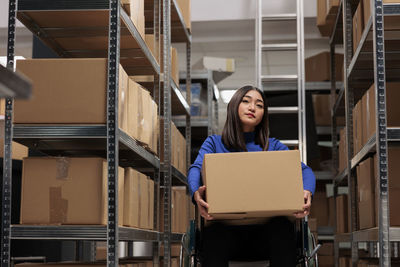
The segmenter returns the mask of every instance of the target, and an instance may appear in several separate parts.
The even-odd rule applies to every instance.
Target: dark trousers
[[[296,266],[296,237],[295,224],[285,217],[273,217],[266,224],[258,225],[250,225],[238,226],[228,225],[218,222],[214,222],[209,225],[204,227],[201,236],[201,251],[200,253],[203,267],[228,267],[229,261],[258,261],[269,260],[271,267],[292,267]]]

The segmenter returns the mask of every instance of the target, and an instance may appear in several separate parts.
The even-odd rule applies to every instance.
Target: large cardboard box
[[[154,195],[155,185],[154,181],[149,178],[148,181],[149,200],[149,218],[148,222],[149,226],[148,228],[152,230],[154,229]]]
[[[299,151],[275,151],[271,152],[253,152],[210,154],[205,155],[203,163],[202,176],[204,184],[207,188],[206,195],[206,199],[209,205],[209,213],[216,219],[232,219],[255,218],[275,216],[292,216],[294,212],[301,211],[304,203],[302,178]],[[229,184],[229,191],[225,186]],[[242,178],[247,176],[247,180]]]
[[[320,255],[322,256],[318,256],[318,266],[323,267],[330,267],[334,266],[334,256],[326,256]]]
[[[334,255],[334,247],[333,242],[324,242],[321,247],[319,251],[318,252],[318,256],[322,255],[326,256],[330,256]]]
[[[361,102],[360,100],[354,107],[353,112],[353,145],[354,155],[358,153],[361,149],[363,145],[363,135],[365,134],[363,130],[363,119],[362,121],[364,109],[362,100]]]
[[[400,201],[400,179],[398,179],[400,171],[400,167],[398,163],[400,158],[400,147],[388,147],[388,163],[389,189],[388,187],[389,194],[390,226],[400,226],[400,213],[397,212],[397,206]],[[377,163],[378,165],[376,154],[374,157],[375,189],[375,219],[377,226],[379,222],[379,213],[380,197],[379,193],[380,191],[378,182],[378,172]]]
[[[353,51],[357,51],[356,50],[361,39],[362,34],[364,26],[363,23],[364,22],[363,19],[362,0],[358,5],[353,17]]]
[[[327,226],[329,222],[328,218],[329,216],[329,204],[327,196],[325,190],[319,190],[317,189],[314,193],[311,208],[310,218],[316,218],[319,226]]]
[[[331,108],[330,99],[330,95],[322,94],[313,94],[312,96],[314,113],[315,123],[318,126],[330,126],[332,121],[331,115],[331,111],[330,106]],[[345,118],[343,117],[337,117],[336,124],[338,126],[344,126],[345,124]]]
[[[359,229],[364,229],[371,228],[375,226],[375,216],[374,212],[375,206],[374,192],[375,194],[374,177],[373,158],[367,158],[365,161],[361,162],[357,168],[357,175],[358,197],[358,209]]]
[[[400,83],[396,82],[387,82],[386,85],[386,93],[387,127],[400,127],[400,107],[398,104],[398,99],[400,99]],[[376,131],[376,109],[375,86],[374,84],[367,90],[367,98],[366,102],[368,103],[368,107],[366,108],[367,116],[366,132],[369,134],[367,140],[372,137],[372,136]]]
[[[339,173],[343,171],[346,167],[347,169],[347,152],[346,133],[346,129],[344,128],[340,130],[339,135],[340,133],[339,146],[339,151],[338,149],[339,155]]]
[[[131,168],[125,168],[125,177],[124,200],[124,225],[130,227],[134,227],[139,228],[139,220],[140,212],[139,214],[140,206],[140,201],[141,199],[139,193],[140,187],[139,176],[139,172]]]
[[[322,52],[316,55],[309,57],[305,60],[305,75],[306,81],[328,81],[331,79],[330,52],[326,51],[327,52]],[[343,81],[343,54],[335,54],[335,63],[336,81]]]
[[[176,0],[177,5],[180,10],[184,20],[185,24],[189,31],[191,30],[191,0]]]
[[[329,0],[318,0],[317,3],[317,26],[322,36],[331,36],[334,24],[336,18],[336,14],[331,13],[330,15],[329,12]]]
[[[30,100],[16,100],[14,111],[14,123],[39,124],[106,124],[107,72],[107,59],[36,59],[18,60],[16,66],[19,71],[31,79],[35,87],[35,93]],[[120,65],[119,72],[119,127],[126,131],[127,129],[127,107],[126,100],[128,76]]]
[[[5,114],[5,99],[0,99],[0,116],[4,116]]]
[[[149,229],[149,212],[150,214],[149,208],[150,202],[149,198],[150,198],[149,194],[148,177],[145,175],[139,172],[139,185],[140,203],[139,210],[140,208],[139,217],[139,227],[145,229]]]
[[[160,35],[160,38],[157,44],[155,41],[155,35],[153,34],[145,34],[145,41],[153,56],[155,58],[158,63],[159,61],[159,49],[161,49],[160,44],[162,40],[162,35]]]
[[[144,9],[144,0],[130,0],[125,2],[129,2],[129,6],[130,16],[133,23],[143,39],[145,38],[145,34]]]
[[[21,203],[21,224],[79,224],[87,225],[98,224],[105,225],[107,222],[107,198],[107,164],[105,160],[101,158],[80,158],[40,157],[38,158],[24,158],[23,163]],[[118,216],[119,224],[123,225],[124,197],[124,170],[119,167],[118,174]]]
[[[336,220],[336,233],[347,233],[348,231],[348,199],[347,195],[340,195],[336,197],[336,215],[337,213]]]
[[[371,4],[370,0],[362,0],[363,10],[363,23],[364,27],[366,27],[368,23],[368,21],[371,16]]]
[[[171,74],[172,78],[179,87],[179,68],[178,53],[176,48],[172,47],[171,48]]]
[[[129,77],[128,88],[128,115],[129,119],[128,123],[128,127],[127,131],[129,135],[137,140],[139,140],[139,132],[140,124],[143,114],[142,108],[141,93],[142,89],[141,86],[130,78]]]

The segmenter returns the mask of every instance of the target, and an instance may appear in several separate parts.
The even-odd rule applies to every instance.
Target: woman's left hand
[[[303,210],[302,212],[298,212],[294,213],[294,216],[297,218],[303,218],[308,215],[309,215],[311,207],[311,197],[312,195],[310,191],[306,190],[304,190],[304,201]]]

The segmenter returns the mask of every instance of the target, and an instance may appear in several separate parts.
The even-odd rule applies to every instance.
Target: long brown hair
[[[263,117],[260,123],[256,126],[255,131],[255,143],[261,146],[264,151],[268,150],[269,141],[268,143],[269,136],[268,125],[268,107],[265,95],[261,90],[256,87],[252,86],[243,86],[237,90],[231,99],[228,105],[227,110],[227,119],[224,126],[222,133],[222,140],[225,146],[229,149],[235,149],[239,151],[247,151],[242,127],[240,119],[238,113],[238,108],[243,98],[248,91],[254,90],[258,92],[262,97],[264,104],[264,112]]]

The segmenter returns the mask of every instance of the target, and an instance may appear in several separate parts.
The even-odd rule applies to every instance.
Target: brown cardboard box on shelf
[[[154,228],[154,189],[155,185],[153,180],[149,178],[148,181],[149,199],[149,229],[153,230]]]
[[[19,71],[31,79],[35,87],[35,92],[30,100],[16,100],[14,110],[14,123],[37,124],[106,124],[107,59],[36,59],[18,60],[16,66]],[[127,106],[125,102],[127,89],[128,77],[120,65],[119,71],[120,75],[119,90],[119,127],[126,131],[127,123],[127,118],[126,114]]]
[[[369,18],[371,17],[371,9],[370,0],[362,0],[363,10],[363,23],[364,27],[366,27],[368,23]]]
[[[325,190],[321,190],[317,188],[313,196],[313,201],[312,201],[310,217],[312,218],[316,218],[317,221],[319,226],[327,226],[329,222],[328,219],[329,216],[328,211],[328,201]]]
[[[181,244],[171,244],[171,257],[178,257],[180,256]],[[164,256],[164,248],[163,244],[161,244],[160,249],[160,251],[159,256],[162,257]]]
[[[313,94],[312,97],[314,113],[315,120],[315,124],[318,126],[329,126],[331,125],[331,121],[330,100],[330,95],[324,94]],[[337,126],[344,126],[345,124],[345,118],[343,117],[337,117],[337,123],[336,121]]]
[[[140,199],[139,192],[140,188],[139,177],[139,173],[135,170],[131,168],[125,168],[125,179],[124,202],[124,225],[130,227],[134,227],[139,228],[139,219],[140,213],[139,215]]]
[[[206,195],[206,199],[210,206],[209,213],[216,219],[231,219],[258,218],[282,215],[283,216],[292,216],[294,212],[302,210],[303,202],[303,187],[301,177],[300,159],[299,151],[276,151],[272,152],[257,152],[235,153],[209,154],[205,155],[203,163],[202,174],[203,181],[207,188]],[[265,172],[268,169],[268,177],[276,177],[273,179],[266,179]],[[251,177],[251,183],[247,180],[243,180],[243,177]],[[229,180],[230,190],[226,190],[226,184]],[[246,162],[247,167],[243,168],[243,162]],[[284,161],[285,168],[281,168]],[[226,166],[222,169],[221,170],[221,166]]]
[[[24,158],[23,163],[21,203],[21,224],[82,224],[80,225],[98,224],[105,225],[107,222],[107,165],[105,160],[101,158],[81,158],[40,157],[36,158]],[[124,197],[124,170],[119,167],[118,174],[118,192],[119,196],[118,203],[118,216],[119,224],[123,225]]]
[[[155,42],[155,38],[154,34],[145,34],[145,42],[150,50],[153,56],[156,60],[158,63],[159,61],[159,48],[155,47],[158,45]],[[160,38],[158,44],[159,45],[162,37],[160,34]]]
[[[334,249],[333,242],[324,242],[321,247],[319,251],[318,252],[318,258],[321,255],[326,256],[330,256],[334,255]]]
[[[28,148],[25,146],[20,144],[13,141],[12,144],[12,159],[21,160],[26,157],[28,156]],[[0,121],[0,158],[3,158],[4,156],[4,122],[5,124],[4,119],[1,118]]]
[[[398,163],[400,158],[400,147],[388,147],[388,160],[389,194],[390,226],[400,226],[400,214],[397,210],[397,206],[400,201],[400,179],[397,179],[399,175],[400,171],[400,167]],[[378,224],[380,199],[379,192],[380,192],[379,188],[378,179],[377,158],[375,153],[374,159],[375,189],[375,218],[376,224]]]
[[[139,208],[140,212],[139,221],[139,227],[143,229],[149,229],[149,200],[149,194],[148,177],[145,175],[139,172],[139,181],[140,189],[139,187],[140,199],[140,204]]]
[[[179,66],[178,53],[176,48],[172,47],[171,48],[171,76],[173,80],[174,80],[177,86],[179,86]]]
[[[351,265],[349,265],[349,258],[347,257],[339,257],[339,267],[351,267]]]
[[[0,116],[4,116],[5,114],[5,99],[0,99]]]
[[[368,121],[368,115],[367,111],[368,105],[368,94],[367,92],[362,96],[361,101],[361,103],[363,111],[361,115],[362,129],[362,136],[361,145],[362,147],[367,143],[368,139],[367,127]]]
[[[142,118],[143,113],[142,110],[141,91],[144,90],[141,86],[130,78],[129,77],[128,90],[128,126],[127,133],[132,137],[137,140],[139,140],[139,134],[140,122]]]
[[[353,51],[356,51],[357,48],[359,43],[360,42],[364,27],[363,22],[364,24],[363,15],[363,3],[361,0],[358,5],[353,17]]]
[[[318,0],[317,3],[317,26],[322,36],[331,36],[336,17],[336,15],[334,14],[328,14],[329,2],[328,4],[326,0]]]
[[[330,75],[330,52],[326,51],[327,52],[322,52],[313,56],[306,58],[305,63],[305,77],[307,82],[314,81],[328,81],[331,79]],[[335,54],[335,63],[336,81],[343,81],[343,54]]]
[[[363,124],[362,117],[363,119],[363,108],[362,101],[360,101],[354,106],[353,113],[353,145],[354,155],[355,155],[360,151],[362,147],[363,135]]]
[[[327,0],[327,15],[332,14],[336,16],[336,15],[338,11],[340,1],[338,0]]]
[[[336,222],[336,232],[339,233],[347,233],[348,231],[348,202],[347,204],[348,199],[347,195],[340,195],[336,197],[336,215],[337,213]]]
[[[387,123],[387,127],[400,127],[400,107],[397,100],[400,98],[400,82],[387,82],[386,85],[386,97]],[[375,86],[374,84],[367,90],[367,101],[368,105],[367,110],[367,127],[366,125],[368,136],[367,140],[372,137],[372,136],[376,131],[375,119],[376,119],[376,108],[375,102],[376,104],[375,93]]]
[[[176,2],[180,10],[187,28],[188,28],[190,32],[191,28],[191,0],[176,0]]]
[[[320,255],[322,256],[318,256],[318,266],[323,267],[330,267],[334,266],[334,256],[326,256]]]
[[[374,201],[374,192],[375,188],[374,183],[374,177],[373,158],[368,158],[360,163],[357,169],[357,174],[358,196],[358,209],[359,229],[364,229],[371,228],[375,226],[375,219],[374,208],[375,210]]]
[[[346,134],[346,129],[344,128],[340,130],[340,134],[339,147],[338,151],[339,153],[339,173],[341,173],[347,166],[347,155]]]
[[[144,40],[145,25],[144,24],[144,0],[130,0],[128,1],[124,1],[129,3],[129,7],[130,15],[131,19],[135,26],[138,31]]]

